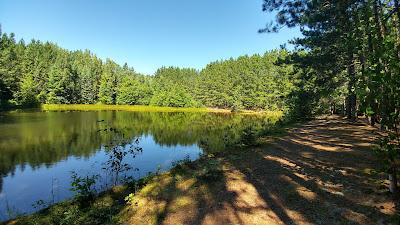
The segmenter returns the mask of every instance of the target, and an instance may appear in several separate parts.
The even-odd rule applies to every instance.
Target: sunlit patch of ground
[[[196,169],[179,174],[166,174],[139,193],[135,198],[139,205],[126,208],[121,214],[122,221],[128,224],[319,224],[386,224],[395,211],[388,195],[385,190],[386,184],[379,181],[384,180],[383,174],[376,172],[377,164],[370,148],[372,141],[376,139],[377,130],[361,123],[353,124],[338,118],[330,118],[316,120],[290,130],[287,136],[271,139],[260,139],[261,144],[251,149],[232,151],[219,157],[224,173],[217,181],[205,182],[197,179],[194,175]]]

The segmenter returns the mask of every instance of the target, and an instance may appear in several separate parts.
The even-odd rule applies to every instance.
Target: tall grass
[[[47,111],[61,111],[65,110],[76,111],[108,111],[112,110],[119,111],[125,111],[148,112],[215,112],[226,113],[230,112],[229,110],[221,109],[197,108],[188,108],[166,107],[153,106],[131,105],[114,105],[92,104],[93,105],[85,104],[42,104],[41,109]]]
[[[189,108],[167,107],[152,106],[136,105],[114,105],[92,104],[41,104],[41,109],[45,111],[114,111],[123,111],[146,112],[202,112],[225,113],[231,113],[230,109],[205,108]],[[260,114],[278,118],[282,117],[283,114],[282,111],[257,111],[246,110],[238,112],[241,114]]]

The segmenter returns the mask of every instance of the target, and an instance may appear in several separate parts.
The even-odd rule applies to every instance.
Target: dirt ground
[[[177,175],[165,174],[147,186],[135,197],[134,204],[119,214],[127,224],[251,224],[387,224],[391,217],[395,213],[394,206],[387,192],[387,183],[383,174],[375,171],[380,167],[371,150],[371,144],[377,137],[378,129],[369,126],[362,122],[352,123],[335,117],[317,119],[290,129],[287,135],[273,138],[261,138],[258,146],[250,149],[229,151],[219,158],[223,168],[223,176],[215,182],[200,182],[190,175]]]

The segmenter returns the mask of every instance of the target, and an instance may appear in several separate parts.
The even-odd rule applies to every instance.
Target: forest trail
[[[384,180],[381,173],[377,173],[378,164],[371,149],[371,144],[377,137],[379,131],[363,122],[351,123],[337,117],[328,117],[314,120],[290,129],[287,135],[273,138],[261,138],[259,146],[246,150],[227,152],[220,159],[223,166],[223,177],[216,182],[198,182],[191,176],[163,176],[156,182],[145,188],[137,197],[137,206],[131,206],[122,212],[124,220],[131,224],[271,224],[386,224],[394,213],[394,209],[387,192],[387,183],[380,181]]]

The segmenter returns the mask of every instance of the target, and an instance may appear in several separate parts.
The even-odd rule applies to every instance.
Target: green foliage
[[[67,225],[72,224],[103,225],[107,224],[112,225],[121,223],[117,215],[125,205],[124,202],[124,197],[127,193],[125,191],[115,192],[112,190],[103,193],[91,202],[88,202],[88,207],[82,207],[77,201],[65,201],[52,206],[32,215],[21,217],[12,223],[19,225],[39,225],[52,224]],[[123,187],[119,188],[123,190]]]
[[[160,91],[155,93],[150,101],[150,105],[160,106],[171,107],[195,107],[198,105],[193,98],[193,97],[181,90],[177,89],[173,90],[175,91]]]
[[[194,83],[194,81],[198,74],[196,70],[184,68],[182,69],[174,67],[163,67],[156,71],[155,75],[153,79],[154,94],[150,101],[150,105],[160,106],[175,107],[198,107],[199,105],[196,100],[195,100],[190,88]]]
[[[32,76],[27,75],[27,76],[23,78],[20,84],[20,89],[15,95],[15,100],[19,106],[20,105],[27,107],[33,107],[38,105],[38,100],[35,94],[35,88],[34,90],[35,84]]]
[[[288,106],[289,106],[285,115],[285,119],[297,121],[295,120],[303,120],[307,119],[313,114],[313,110],[317,102],[314,97],[314,96],[311,92],[303,90],[298,90],[294,92],[293,92],[287,102],[288,102]]]
[[[283,26],[293,27],[300,26],[303,36],[291,41],[299,49],[304,50],[292,55],[291,62],[300,69],[302,75],[299,89],[294,94],[291,110],[295,116],[301,116],[308,112],[326,112],[325,108],[330,104],[331,112],[337,111],[336,106],[343,105],[341,111],[345,111],[348,119],[354,120],[360,114],[367,115],[370,119],[371,125],[380,124],[382,129],[388,132],[389,136],[381,138],[377,153],[392,178],[391,189],[395,190],[397,185],[398,158],[400,157],[400,151],[398,147],[400,138],[399,130],[400,120],[400,28],[400,4],[398,0],[388,1],[384,0],[352,1],[313,1],[299,0],[294,4],[292,0],[264,0],[263,10],[269,12],[276,11],[276,20],[260,32],[276,32]],[[303,84],[312,85],[305,88]],[[317,107],[319,104],[326,107]]]
[[[375,148],[375,152],[382,163],[382,168],[385,172],[389,172],[394,166],[397,167],[400,162],[400,143],[398,138],[396,134],[392,133],[391,133],[387,136],[383,137],[378,141],[379,145],[379,147]]]
[[[234,111],[245,109],[283,110],[285,107],[285,99],[292,91],[294,87],[294,81],[292,77],[293,72],[293,68],[290,64],[275,65],[280,58],[284,58],[289,54],[286,50],[268,52],[263,55],[243,56],[236,59],[232,59],[214,62],[208,65],[202,70],[197,78],[196,89],[195,88],[196,97],[202,104],[210,107],[225,108],[230,108]]]
[[[304,49],[306,54],[301,53],[299,57],[293,57],[291,62],[303,70],[302,81],[312,81],[314,91],[309,93],[315,98],[313,102],[325,105],[329,104],[334,108],[341,105],[345,105],[347,117],[354,120],[357,112],[366,113],[378,121],[384,125],[392,113],[399,111],[399,68],[398,63],[400,59],[400,26],[398,22],[400,18],[400,9],[398,1],[383,1],[379,0],[363,1],[348,1],[344,2],[338,1],[327,4],[322,1],[297,1],[295,5],[290,1],[276,1],[264,0],[263,9],[267,11],[277,11],[276,21],[260,32],[277,32],[281,26],[302,26],[303,37],[290,41],[300,49]],[[318,109],[319,112],[327,112],[322,109]],[[298,92],[303,95],[306,90]]]
[[[104,104],[115,104],[116,102],[116,96],[117,94],[116,89],[118,85],[118,81],[117,73],[119,69],[117,64],[108,59],[104,65],[100,81],[99,91],[98,95],[99,101],[100,102]]]
[[[76,172],[72,172],[72,177],[71,175],[72,180],[71,185],[71,189],[69,189],[75,193],[74,198],[83,206],[87,206],[94,198],[96,194],[95,185],[98,178],[98,175],[87,176],[83,177],[79,176]]]
[[[134,200],[135,194],[133,193],[131,193],[124,198],[124,199],[128,205],[134,205]]]
[[[78,75],[79,84],[78,88],[80,99],[77,99],[76,103],[91,104],[98,102],[99,82],[102,72],[102,61],[90,52],[88,51],[76,51],[72,53],[73,62],[71,66],[73,71]]]
[[[22,72],[21,76],[22,82],[18,83],[21,85],[24,84],[24,80],[33,79],[33,84],[30,88],[33,94],[39,103],[45,103],[47,98],[48,88],[49,73],[57,58],[60,50],[56,45],[49,43],[43,43],[34,40],[26,46],[23,53],[23,57],[21,58]],[[17,104],[23,106],[24,106],[23,102],[18,102],[17,98]],[[16,96],[20,96],[19,91],[21,90],[17,90]],[[53,68],[55,70],[57,69]]]
[[[129,139],[124,138],[127,134],[122,130],[106,127],[107,128],[102,128],[97,132],[101,133],[105,132],[112,137],[109,144],[105,145],[107,157],[108,157],[107,161],[102,165],[104,165],[103,169],[110,174],[113,179],[113,185],[115,186],[119,184],[121,179],[126,180],[131,179],[125,173],[136,169],[129,163],[129,159],[135,158],[137,154],[143,152],[143,149],[139,145],[139,138]],[[129,157],[128,160],[125,158]]]
[[[241,144],[247,146],[252,146],[256,145],[257,136],[257,132],[253,126],[250,125],[243,129],[240,141],[238,142]]]
[[[13,32],[9,35],[5,34],[1,34],[0,30],[0,109],[6,107],[13,96],[13,94],[17,89],[17,84],[20,73],[19,68],[20,70],[19,60],[18,62],[19,57],[16,50],[17,46],[15,40]]]
[[[23,41],[16,42],[13,34],[3,34],[1,38],[0,53],[0,107],[4,108],[8,106],[31,107],[44,103],[59,104],[95,104],[93,103],[128,105],[146,105],[180,107],[207,107],[229,109],[233,111],[239,111],[244,109],[275,110],[284,110],[287,106],[285,99],[294,89],[293,68],[291,64],[276,64],[280,59],[285,58],[290,54],[284,50],[267,52],[263,55],[245,56],[229,60],[213,62],[200,71],[188,68],[168,67],[163,67],[157,70],[154,76],[146,76],[137,73],[126,65],[121,66],[109,59],[104,62],[88,51],[67,51],[51,43],[33,40],[26,45]]]
[[[150,103],[150,99],[152,95],[152,91],[151,88],[146,79],[140,79],[140,77],[134,76],[130,75],[132,76],[128,76],[124,77],[122,81],[117,90],[118,94],[116,101],[117,101],[117,104],[126,105],[149,105]]]
[[[50,69],[49,74],[49,79],[47,84],[48,88],[47,98],[46,102],[52,104],[68,104],[76,102],[79,97],[79,93],[77,89],[78,78],[76,73],[72,70],[70,62],[70,55],[66,52],[62,51],[58,53],[56,61]]]

